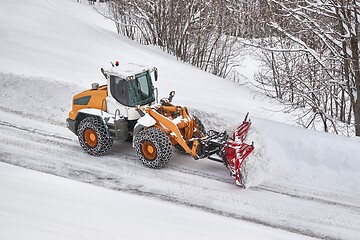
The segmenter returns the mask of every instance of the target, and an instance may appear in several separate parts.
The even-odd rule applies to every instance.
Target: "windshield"
[[[130,80],[129,83],[130,83],[129,94],[130,106],[140,105],[144,105],[150,103],[155,100],[152,82],[151,77],[148,71],[143,73],[136,75],[134,80]]]
[[[153,87],[151,77],[148,71],[143,73],[142,73],[135,76],[135,79],[131,80],[127,80],[114,76],[110,76],[110,88],[112,96],[119,102],[125,106],[134,107],[137,105],[145,105],[150,103],[155,100]]]

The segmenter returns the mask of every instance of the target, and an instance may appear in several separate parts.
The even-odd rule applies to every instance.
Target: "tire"
[[[205,128],[200,119],[195,116],[193,116],[198,127],[198,129],[201,135],[203,136],[207,135],[206,134]],[[186,152],[180,144],[177,144],[174,146],[177,151],[181,154],[186,154]],[[194,133],[193,137],[196,137]],[[188,146],[191,147],[193,146]]]
[[[150,168],[157,169],[163,168],[167,164],[170,159],[172,155],[172,146],[169,137],[160,129],[155,127],[151,127],[140,131],[135,137],[134,142],[134,146],[137,155],[144,165]]]
[[[179,144],[178,143],[175,145],[174,146],[178,153],[183,154],[187,154],[183,147]]]
[[[196,123],[198,126],[200,134],[202,134],[204,137],[206,134],[206,132],[205,127],[199,118],[195,116],[192,117],[194,118]]]
[[[93,117],[87,117],[80,122],[78,128],[77,133],[79,142],[82,147],[88,154],[96,156],[100,156],[105,154],[112,148],[113,140],[108,136],[108,132],[103,122],[99,118]]]

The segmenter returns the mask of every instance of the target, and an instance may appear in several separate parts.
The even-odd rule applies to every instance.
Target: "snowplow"
[[[93,83],[91,88],[75,95],[72,100],[72,108],[66,121],[68,127],[77,137],[82,148],[89,154],[99,156],[106,154],[111,148],[114,140],[124,140],[131,141],[137,156],[145,166],[155,169],[163,168],[170,161],[174,147],[181,153],[188,154],[196,160],[205,158],[222,163],[228,168],[237,185],[245,187],[242,178],[241,167],[246,158],[254,149],[253,143],[249,144],[245,143],[245,139],[251,124],[247,114],[243,121],[230,136],[225,132],[219,132],[212,130],[207,131],[199,118],[190,114],[187,108],[173,104],[172,100],[175,95],[175,91],[171,91],[168,97],[158,100],[157,91],[153,84],[153,80],[158,81],[158,68],[149,68],[136,64],[127,64],[121,65],[117,62],[108,70],[100,69],[107,80],[107,85],[101,86],[97,83]]]

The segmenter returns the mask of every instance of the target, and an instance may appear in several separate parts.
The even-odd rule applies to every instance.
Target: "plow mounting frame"
[[[235,180],[236,185],[240,186],[245,188],[242,178],[241,167],[245,160],[254,149],[254,145],[252,141],[251,145],[244,142],[249,129],[251,125],[251,121],[248,118],[248,113],[245,118],[241,124],[237,127],[230,137],[226,132],[217,132],[213,130],[209,131],[206,137],[199,139],[199,145],[197,150],[197,154],[201,159],[206,157],[211,160],[223,163],[229,170],[231,175]]]

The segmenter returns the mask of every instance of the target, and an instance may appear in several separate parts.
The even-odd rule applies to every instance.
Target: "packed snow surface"
[[[102,235],[111,237],[128,231],[117,229],[110,220],[116,218],[120,225],[135,212],[145,219],[147,212],[143,209],[123,210],[120,205],[132,200],[147,205],[158,218],[154,218],[157,229],[165,225],[169,234],[181,232],[175,222],[179,221],[184,229],[184,238],[194,230],[198,236],[209,238],[198,221],[206,221],[215,236],[223,236],[225,229],[234,235],[231,224],[239,224],[240,228],[247,226],[242,220],[321,238],[336,239],[357,239],[360,234],[360,138],[348,138],[304,129],[294,126],[293,116],[281,112],[282,106],[243,84],[239,85],[214,76],[181,62],[153,46],[143,46],[117,34],[112,23],[95,12],[92,7],[72,0],[17,0],[1,0],[0,7],[0,161],[112,189],[147,196],[138,197],[102,189],[1,164],[0,169],[0,224],[0,238],[11,239],[23,239],[21,232],[14,233],[15,229],[27,226],[27,236],[38,238],[49,236],[61,238],[80,238],[78,226],[72,219],[85,220],[79,229],[93,229],[84,232],[86,238],[98,239]],[[124,63],[134,63],[159,69],[159,79],[156,83],[160,97],[166,97],[171,90],[176,90],[175,104],[187,106],[193,114],[200,118],[207,129],[232,131],[242,120],[247,112],[251,114],[252,126],[246,141],[254,141],[255,151],[247,160],[245,170],[247,189],[238,189],[222,164],[204,160],[194,161],[189,157],[174,153],[168,167],[156,171],[142,167],[129,143],[116,143],[107,156],[97,158],[84,154],[76,138],[65,126],[65,120],[71,107],[71,98],[76,93],[89,88],[93,82],[107,84],[99,68],[110,68],[110,61]],[[250,225],[256,230],[245,233],[253,239],[296,239],[283,232],[269,233],[267,228]],[[93,220],[101,211],[89,211],[89,216],[84,213],[93,207],[104,209],[105,213],[98,218],[104,219],[109,215],[109,228],[104,224],[95,229]],[[186,206],[232,217],[228,219],[185,208],[154,200],[149,197],[182,204]],[[82,194],[92,196],[99,195],[99,191],[106,196],[97,202],[88,200],[81,209]],[[248,72],[254,72],[254,62],[243,62],[243,76],[250,77]],[[32,200],[30,205],[21,205],[14,196]],[[215,227],[215,221],[229,221],[229,227]],[[45,217],[45,211],[58,213],[59,217]],[[166,223],[160,222],[169,211],[170,220]],[[46,204],[37,213],[36,208],[42,203]],[[180,211],[186,212],[189,221],[181,215]],[[35,227],[47,222],[46,228]],[[166,205],[163,210],[155,207],[159,205]],[[150,229],[144,221],[140,226]],[[129,223],[129,229],[139,227]],[[84,212],[69,211],[78,208]],[[76,201],[72,204],[71,194]],[[50,201],[58,198],[55,204]],[[62,210],[70,215],[61,214]],[[68,230],[70,235],[63,236]]]
[[[207,240],[229,238],[239,235],[243,238],[253,239],[300,240],[311,239],[306,237],[225,217],[157,200],[102,188],[24,169],[0,162],[0,187],[2,195],[0,199],[1,212],[0,223],[0,239],[65,239],[69,240],[76,239],[129,239],[133,240],[154,239],[177,239],[203,239]]]

